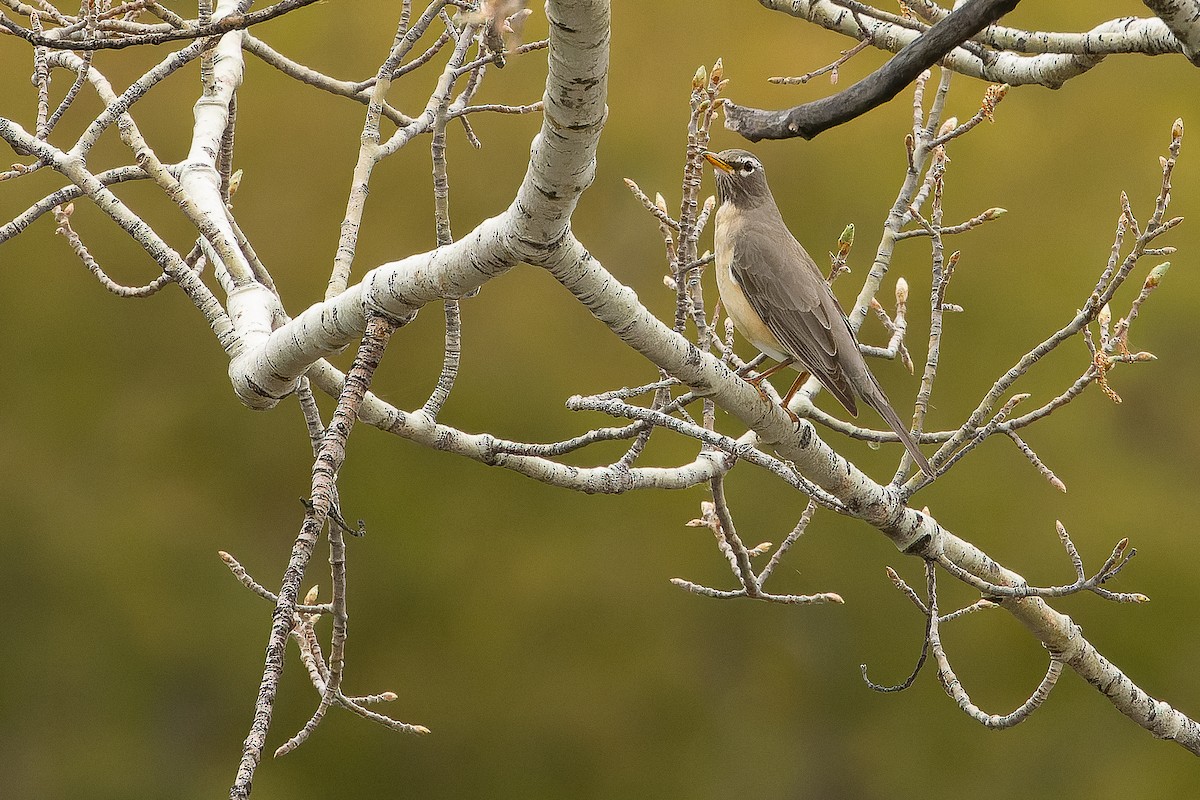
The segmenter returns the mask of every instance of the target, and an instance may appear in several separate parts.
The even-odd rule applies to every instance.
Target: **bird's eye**
[[[746,174],[749,174],[753,172],[756,166],[753,161],[744,161],[741,166],[741,171]]]

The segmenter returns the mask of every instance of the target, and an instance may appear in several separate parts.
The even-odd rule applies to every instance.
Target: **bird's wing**
[[[756,232],[738,237],[732,265],[732,276],[742,288],[751,305],[782,345],[836,397],[851,414],[857,416],[856,400],[851,381],[839,359],[838,347],[853,347],[851,358],[859,354],[847,320],[830,288],[809,255],[783,227],[784,236]]]

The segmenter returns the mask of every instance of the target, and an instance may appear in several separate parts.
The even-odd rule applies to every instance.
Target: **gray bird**
[[[931,477],[934,473],[867,366],[845,314],[814,261],[788,230],[770,191],[761,162],[749,152],[731,148],[718,154],[707,152],[703,156],[713,165],[720,205],[715,218],[715,260],[718,288],[723,304],[736,327],[758,350],[781,363],[751,379],[754,385],[785,366],[792,366],[802,373],[783,400],[784,409],[809,372],[814,375],[852,415],[857,416],[856,394],[875,410],[900,439],[920,468]]]

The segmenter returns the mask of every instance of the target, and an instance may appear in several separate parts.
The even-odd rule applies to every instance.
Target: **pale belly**
[[[738,331],[763,353],[778,361],[786,361],[789,357],[782,350],[779,342],[754,311],[740,286],[733,277],[730,269],[733,253],[733,249],[726,237],[716,237],[715,246],[715,268],[717,285],[726,313],[733,321]],[[727,211],[727,206],[722,206],[717,212],[716,224],[719,228],[728,220],[722,220],[722,214]]]

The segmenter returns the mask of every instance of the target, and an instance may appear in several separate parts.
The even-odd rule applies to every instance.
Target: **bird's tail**
[[[909,433],[907,426],[903,424],[881,389],[877,385],[874,392],[862,397],[883,419],[886,423],[899,437],[901,441],[921,470],[930,477],[935,477],[935,472]]]

